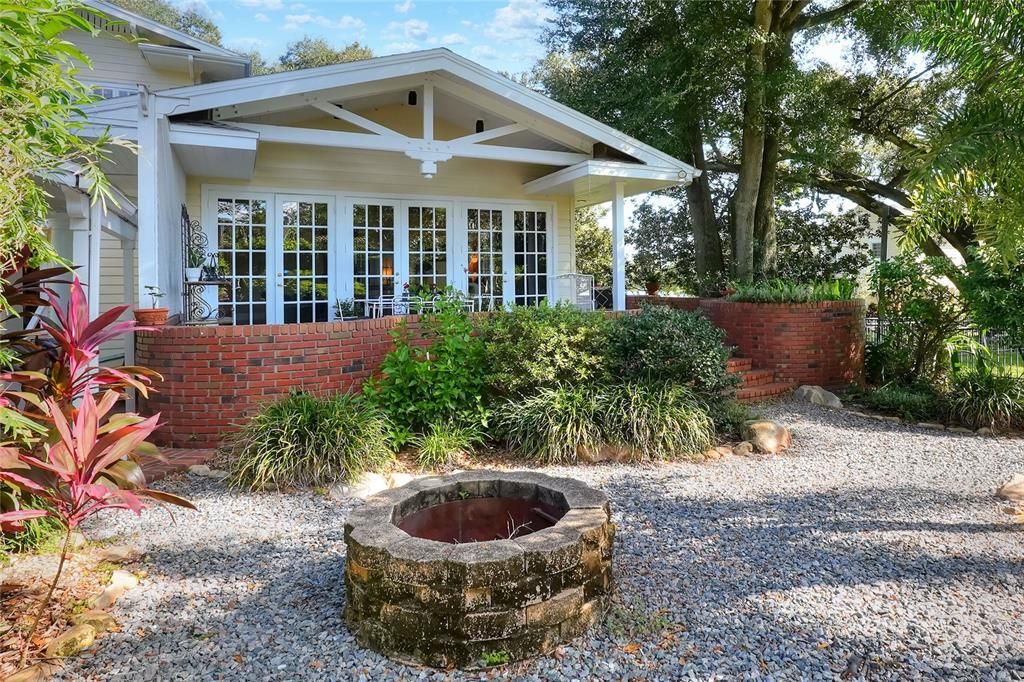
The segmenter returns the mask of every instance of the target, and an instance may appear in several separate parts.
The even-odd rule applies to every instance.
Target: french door
[[[278,228],[276,232],[275,244],[280,250],[275,256],[277,264],[277,287],[279,294],[276,301],[276,319],[284,323],[324,322],[329,319],[331,304],[331,276],[332,266],[331,241],[333,200],[311,196],[277,195]]]
[[[547,211],[527,208],[471,207],[466,209],[468,294],[479,310],[490,310],[514,303],[518,305],[537,305],[548,296],[550,233],[551,220]]]

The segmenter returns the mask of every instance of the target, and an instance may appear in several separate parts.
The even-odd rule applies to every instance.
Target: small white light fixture
[[[437,170],[437,162],[430,160],[423,160],[421,163],[421,173],[425,179],[432,179]]]

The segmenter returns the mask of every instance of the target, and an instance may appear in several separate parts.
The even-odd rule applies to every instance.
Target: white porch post
[[[626,309],[625,247],[624,186],[623,182],[614,182],[614,195],[612,203],[612,224],[613,270],[612,274],[613,284],[613,309],[618,312]]]
[[[90,319],[95,318],[100,312],[101,275],[101,256],[103,228],[103,221],[107,218],[101,201],[95,201],[90,207],[89,229],[88,284],[86,291],[88,302]]]
[[[147,286],[161,286],[159,260],[159,172],[161,167],[159,129],[159,115],[155,109],[155,96],[140,86],[140,113],[138,131],[138,206],[135,251],[138,257],[137,280],[137,291],[141,300]]]
[[[72,238],[72,247],[70,259],[73,265],[79,266],[75,274],[86,287],[90,306],[90,315],[94,315],[97,309],[92,309],[91,284],[94,273],[91,251],[92,232],[90,222],[94,216],[93,207],[89,203],[89,196],[75,189],[64,188],[66,210],[68,217],[68,225]]]

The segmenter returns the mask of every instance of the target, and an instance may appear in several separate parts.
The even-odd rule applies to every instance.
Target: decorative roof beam
[[[370,132],[378,135],[402,138],[407,139],[404,135],[353,112],[346,110],[341,107],[330,103],[318,102],[313,104],[313,107],[331,116],[350,123]]]
[[[528,130],[525,126],[516,123],[499,127],[494,129],[468,135],[451,140],[452,143],[478,143],[503,137]]]

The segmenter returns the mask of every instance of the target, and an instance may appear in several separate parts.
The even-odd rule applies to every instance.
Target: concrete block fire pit
[[[606,495],[578,481],[529,472],[476,471],[422,479],[372,497],[349,517],[345,529],[347,552],[347,621],[362,645],[404,662],[442,668],[474,668],[486,665],[486,661],[515,661],[550,652],[559,644],[577,637],[602,617],[612,590],[612,552],[615,532]]]

